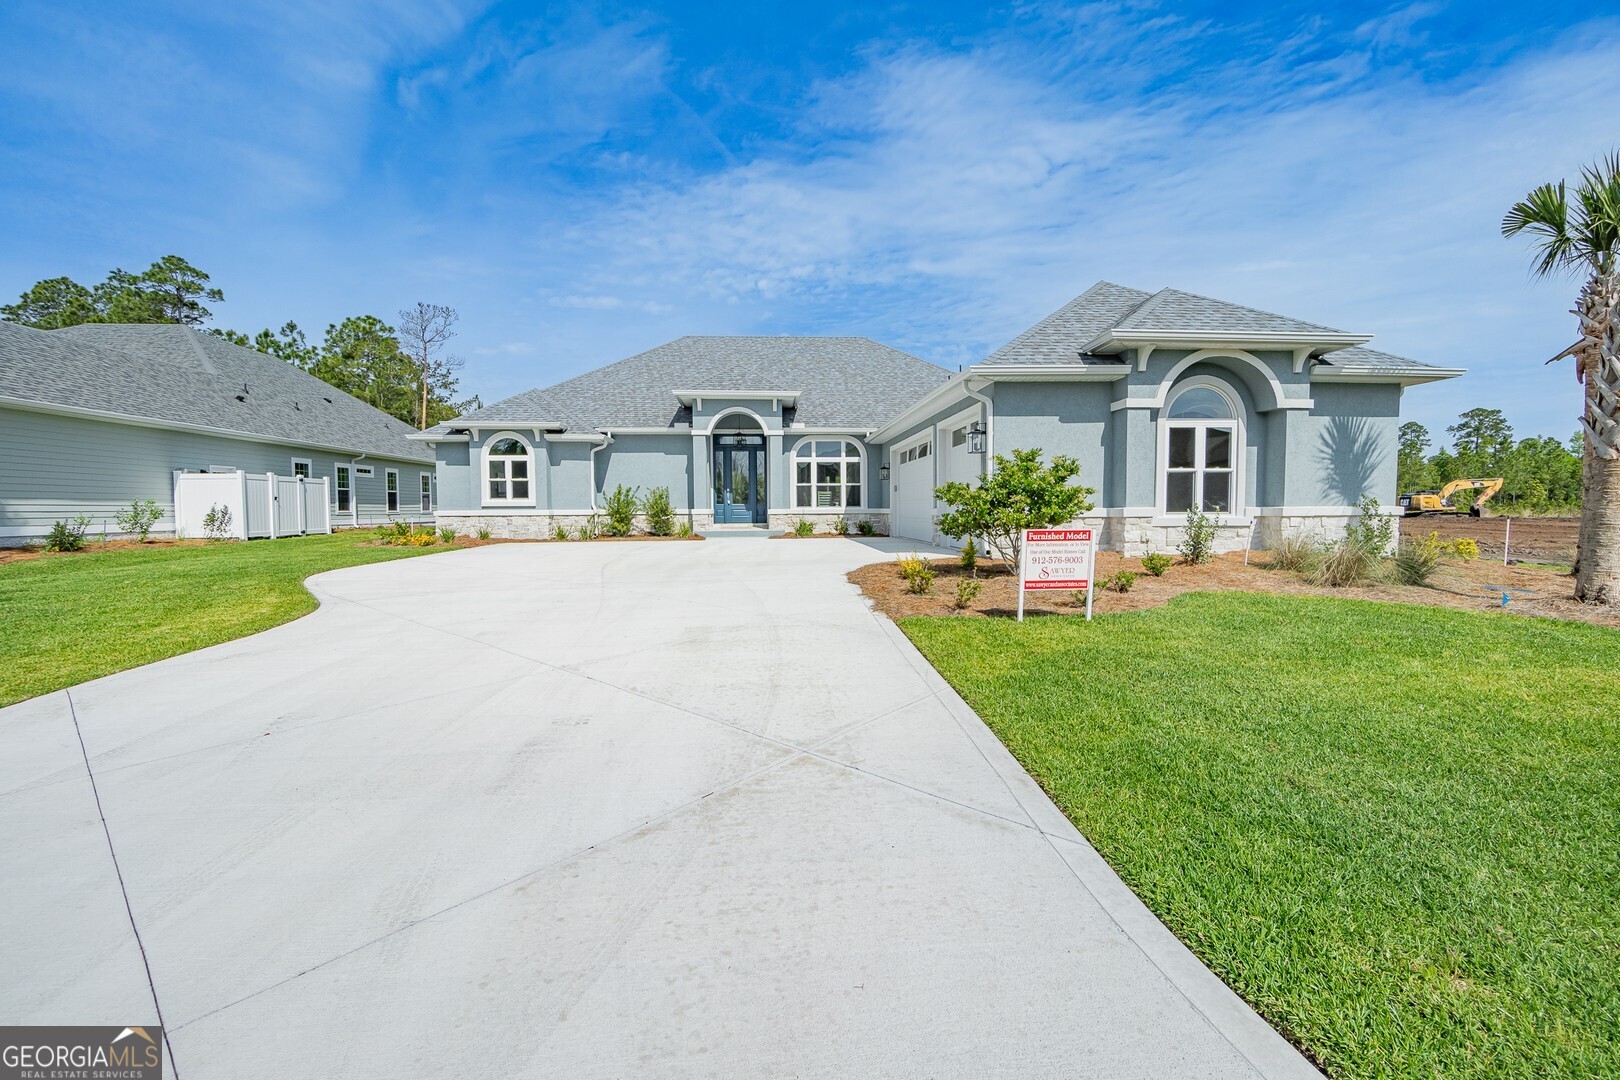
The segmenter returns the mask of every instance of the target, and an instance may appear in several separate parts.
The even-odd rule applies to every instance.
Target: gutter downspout
[[[983,404],[985,412],[985,466],[984,473],[987,477],[994,472],[993,430],[994,426],[994,411],[993,400],[973,388],[971,380],[962,382],[965,393]],[[981,386],[988,386],[990,380],[986,380]]]
[[[590,456],[592,473],[590,489],[591,501],[591,510],[593,515],[598,513],[596,473],[597,453],[614,441],[610,430],[606,430],[602,433],[606,436],[603,442],[591,449]]]

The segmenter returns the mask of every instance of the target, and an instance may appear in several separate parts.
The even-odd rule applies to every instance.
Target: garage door
[[[934,465],[932,440],[900,448],[891,465],[892,486],[891,511],[893,519],[893,531],[896,536],[932,543],[934,535],[933,511]]]

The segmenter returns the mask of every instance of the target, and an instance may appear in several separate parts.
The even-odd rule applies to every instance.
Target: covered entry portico
[[[713,434],[711,452],[715,524],[739,524],[766,525],[768,518],[766,440],[763,431],[755,430]]]

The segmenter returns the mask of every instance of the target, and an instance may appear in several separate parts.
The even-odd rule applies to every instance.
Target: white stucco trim
[[[772,404],[772,411],[779,413],[783,408],[795,406],[802,392],[798,390],[675,390],[673,395],[681,403],[701,410],[703,398],[726,400],[770,400]]]
[[[1155,516],[1184,518],[1185,512],[1171,512],[1166,509],[1170,433],[1172,429],[1188,428],[1199,430],[1214,427],[1232,426],[1229,470],[1230,475],[1229,510],[1210,514],[1211,519],[1246,517],[1246,415],[1242,400],[1234,388],[1222,380],[1207,375],[1196,375],[1183,380],[1165,398],[1166,404],[1187,390],[1201,388],[1213,390],[1225,400],[1232,414],[1231,419],[1171,419],[1167,417],[1168,408],[1161,412],[1157,421],[1155,472]],[[1195,446],[1194,494],[1195,504],[1201,492],[1201,479],[1206,470],[1202,463],[1205,446],[1204,439],[1198,438]]]
[[[1313,383],[1391,383],[1407,386],[1439,381],[1458,377],[1466,373],[1466,369],[1429,367],[1425,366],[1351,368],[1317,365],[1311,371],[1310,378]]]
[[[504,429],[495,432],[482,442],[478,452],[478,467],[477,478],[481,506],[497,509],[532,507],[537,506],[537,493],[540,479],[537,467],[537,457],[534,444],[518,431]],[[524,460],[528,462],[527,479],[530,495],[525,498],[496,499],[489,496],[488,452],[491,446],[509,437],[525,447],[526,453]],[[503,456],[497,460],[520,460]]]
[[[574,443],[589,443],[604,444],[610,440],[608,435],[600,432],[590,432],[588,433],[549,433],[544,436],[545,441],[551,442]],[[493,435],[486,443],[493,440]]]
[[[713,435],[721,421],[731,415],[740,414],[751,418],[759,427],[765,435],[783,435],[781,426],[772,427],[769,422],[751,409],[741,406],[732,406],[720,412],[710,419],[706,428],[702,429],[701,434]],[[698,430],[694,427],[694,433]]]
[[[789,491],[788,509],[796,511],[847,510],[865,510],[864,505],[858,504],[830,508],[815,506],[802,506],[797,502],[799,486],[796,477],[799,447],[818,441],[834,441],[824,434],[807,434],[795,441],[786,455],[788,469],[787,484]],[[837,440],[854,446],[857,452],[861,478],[858,482],[864,498],[873,491],[872,485],[882,483],[868,466],[866,448],[860,438],[852,435],[846,435]],[[809,460],[812,464],[811,484],[813,497],[815,484],[814,463],[821,459],[813,455]],[[847,493],[848,483],[846,478],[840,480],[840,490]],[[840,455],[838,461],[843,462],[850,460],[844,455]],[[844,471],[840,468],[841,478]]]
[[[1161,348],[1212,346],[1246,349],[1251,348],[1291,350],[1301,345],[1327,352],[1364,344],[1372,340],[1373,335],[1329,331],[1305,333],[1290,331],[1213,332],[1205,330],[1186,330],[1131,328],[1113,328],[1101,332],[1079,348],[1082,353],[1104,354],[1106,350],[1123,350],[1147,346]]]

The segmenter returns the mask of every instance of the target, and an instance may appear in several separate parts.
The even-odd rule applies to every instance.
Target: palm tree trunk
[[[1580,318],[1582,339],[1575,352],[1584,389],[1585,407],[1581,422],[1584,437],[1582,511],[1576,567],[1575,597],[1589,603],[1620,605],[1620,272],[1594,274],[1583,290],[1577,311]]]

